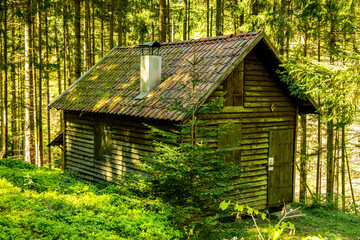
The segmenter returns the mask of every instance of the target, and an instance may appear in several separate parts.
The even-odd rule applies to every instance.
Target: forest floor
[[[154,200],[142,199],[113,185],[94,185],[78,180],[65,172],[43,168],[38,168],[18,160],[0,160],[0,239],[177,239],[185,236],[168,220],[173,214],[165,204]],[[295,235],[288,236],[289,230],[285,230],[279,239],[360,239],[360,216],[353,215],[318,207],[302,205],[301,210],[304,216],[288,219],[288,221],[294,224],[296,230]],[[235,222],[232,220],[204,230],[194,239],[216,240],[237,238],[252,239],[258,239],[256,227],[250,218]],[[266,236],[269,232],[269,223],[258,218],[257,223],[261,232]],[[274,226],[278,220],[272,218],[270,225]],[[294,203],[292,207],[298,207],[300,204]]]
[[[360,240],[360,216],[344,213],[339,211],[326,209],[323,207],[314,207],[307,205],[301,205],[298,203],[293,203],[292,207],[299,207],[302,212],[303,216],[286,219],[285,222],[291,222],[295,227],[295,235],[289,235],[290,230],[286,229],[279,239],[349,239]],[[235,223],[228,223],[220,225],[200,238],[205,239],[232,239],[236,237],[240,240],[241,238],[248,239],[259,239],[258,237],[257,231],[251,218],[247,217]],[[259,218],[256,220],[261,232],[266,240],[269,233],[279,220],[277,218],[273,217],[270,222],[272,227],[269,227],[268,219],[264,221]]]

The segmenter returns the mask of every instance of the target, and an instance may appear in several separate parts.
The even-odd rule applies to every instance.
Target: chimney
[[[142,47],[142,55],[140,59],[140,94],[135,99],[140,99],[144,98],[147,94],[159,84],[161,80],[161,56],[157,55],[154,54],[156,48],[158,49],[157,54],[159,53],[160,44],[157,42],[146,42],[138,46]],[[147,46],[148,50],[144,49],[146,48]],[[144,50],[146,51],[144,55]]]

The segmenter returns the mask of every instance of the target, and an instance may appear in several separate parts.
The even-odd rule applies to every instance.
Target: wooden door
[[[288,203],[293,201],[294,161],[294,136],[295,132],[292,128],[288,130],[282,130],[270,131],[269,140],[269,163],[271,162],[268,167],[268,207]]]

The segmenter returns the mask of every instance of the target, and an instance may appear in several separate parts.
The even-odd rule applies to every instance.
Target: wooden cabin
[[[230,136],[212,144],[218,147],[241,140],[241,150],[236,155],[245,173],[242,177],[243,184],[250,184],[249,188],[241,190],[242,195],[249,205],[269,207],[293,201],[295,177],[296,128],[299,113],[313,113],[315,109],[313,101],[309,98],[304,100],[290,95],[287,85],[280,80],[276,73],[280,63],[276,50],[263,32],[249,32],[235,35],[223,36],[193,40],[161,43],[155,53],[159,57],[153,65],[160,71],[160,78],[143,92],[142,71],[146,68],[140,63],[147,50],[143,46],[129,47],[115,47],[48,106],[63,111],[64,127],[63,141],[64,149],[64,168],[79,172],[85,179],[93,181],[113,181],[120,178],[124,171],[139,171],[137,165],[141,158],[153,152],[153,139],[144,123],[165,128],[172,128],[174,124],[188,120],[188,115],[171,109],[167,100],[180,99],[185,108],[190,105],[190,92],[181,86],[190,84],[192,67],[189,61],[195,56],[202,60],[195,68],[203,80],[195,89],[196,102],[200,104],[224,93],[226,98],[223,109],[220,113],[200,116],[216,126],[233,120]]]

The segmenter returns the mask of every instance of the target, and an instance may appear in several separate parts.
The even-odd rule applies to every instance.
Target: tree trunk
[[[301,121],[300,119],[302,131],[301,140],[300,169],[300,183],[299,200],[300,202],[305,203],[306,199],[306,195],[307,175],[307,137],[306,133],[307,129],[307,118],[306,114],[301,114]]]
[[[2,153],[0,157],[4,158],[7,157],[8,153],[8,81],[7,72],[8,74],[7,47],[8,38],[7,33],[7,0],[4,0],[3,3],[3,51],[4,49],[3,56],[3,67],[4,73],[3,90],[3,103],[2,107],[3,121],[2,150]]]
[[[345,176],[345,146],[346,142],[345,135],[346,129],[345,131],[346,126],[345,125],[341,127],[341,161],[342,159],[341,168],[341,176],[342,194],[342,211],[344,211],[345,213],[346,207],[345,196],[346,192],[345,185],[346,187]]]
[[[90,34],[90,12],[90,0],[85,0],[85,20],[84,18],[85,26],[84,32],[85,50],[85,71],[89,70],[91,65],[91,57]]]
[[[210,8],[210,4],[209,0],[206,0],[206,21],[207,37],[211,36],[210,35],[210,18],[209,20],[210,14],[209,15]]]
[[[318,114],[318,144],[317,161],[317,165],[316,184],[316,194],[319,202],[321,194],[321,172],[322,171],[321,166],[322,162],[321,164],[322,143],[321,124],[321,116],[322,115]],[[320,106],[320,98],[318,98],[318,103]]]
[[[38,62],[39,66],[38,81],[37,80],[38,88],[38,103],[37,118],[36,123],[37,129],[37,133],[38,157],[39,162],[36,164],[39,166],[43,166],[43,140],[42,119],[42,70],[43,66],[42,57],[42,34],[41,13],[41,3],[42,2],[38,1],[38,17],[37,15],[38,21]]]
[[[91,66],[95,64],[95,55],[96,57],[95,48],[96,50],[95,41],[95,37],[96,39],[95,34],[95,0],[92,0],[92,26],[91,30],[92,34],[91,33],[92,37],[92,42],[91,47],[92,45],[91,60]]]
[[[170,11],[170,0],[167,0],[166,6],[167,12],[166,10],[167,15],[166,13],[167,23],[167,41],[171,42],[169,41],[171,41],[171,36],[172,36],[171,32],[171,28],[172,24],[171,26]]]
[[[114,17],[113,10],[114,12],[113,0],[109,0],[109,16],[110,14],[109,19],[109,49],[112,49],[114,46],[113,36],[114,30]]]
[[[221,24],[222,14],[222,1],[220,0],[216,0],[216,36],[221,36],[222,34],[222,28]]]
[[[31,43],[32,35],[32,18],[31,14],[32,8],[32,4],[31,0],[26,0],[25,6],[27,6],[26,12],[25,33],[25,124],[24,128],[25,132],[25,144],[24,159],[25,161],[35,165],[35,152],[34,129],[34,107],[33,109],[34,103],[33,86],[32,65],[32,47]]]
[[[210,13],[210,36],[208,37],[212,37],[213,31],[213,9],[211,6]]]
[[[80,4],[80,0],[74,0],[75,2],[75,27],[74,25],[75,31],[75,39],[76,37],[75,46],[75,77],[76,79],[80,78],[81,74],[81,36],[80,32],[81,26],[81,19],[80,8],[81,8]]]
[[[45,20],[44,18],[45,24],[45,46],[46,50],[45,57],[45,70],[46,88],[46,92],[47,106],[50,104],[50,88],[49,69],[49,43],[48,24],[48,9],[46,9],[45,14]],[[51,142],[51,130],[50,113],[50,109],[51,108],[47,107],[47,140],[48,144]],[[51,147],[48,147],[48,167],[52,169],[52,162]]]
[[[166,0],[159,0],[159,6],[160,4],[159,13],[159,41],[161,42],[165,42],[166,40]]]
[[[123,30],[123,2],[122,0],[118,0],[118,11],[117,9],[118,17],[117,15],[118,21],[118,46],[122,46]]]
[[[333,199],[334,181],[333,177],[334,167],[333,151],[334,149],[334,127],[333,120],[329,120],[327,123],[327,181],[326,190],[327,202],[329,203],[333,203]]]
[[[16,156],[16,152],[18,148],[18,142],[17,121],[17,101],[16,96],[17,98],[16,90],[17,88],[16,83],[15,58],[16,54],[15,35],[15,9],[14,2],[12,2],[11,9],[12,14],[11,15],[11,20],[12,24],[11,29],[11,40],[12,44],[11,53],[11,75],[12,91],[11,89],[12,96],[11,111],[12,119],[11,123],[12,145],[12,157]]]
[[[187,38],[187,12],[188,14],[187,7],[188,9],[188,4],[187,0],[184,0],[184,4],[183,19],[183,40],[186,40]]]
[[[334,202],[335,208],[338,208],[339,198],[339,132],[337,128],[336,127],[335,136],[335,142],[334,161],[334,186],[336,186],[336,193],[334,198]]]

